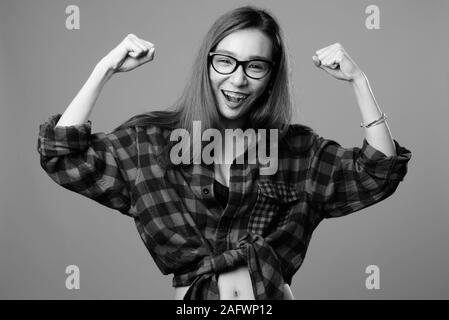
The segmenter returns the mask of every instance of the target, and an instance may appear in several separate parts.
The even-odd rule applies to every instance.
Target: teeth
[[[223,91],[224,94],[227,99],[233,102],[239,102],[247,98],[247,95],[239,94],[231,92],[225,91]]]
[[[239,98],[244,98],[247,96],[240,94],[233,93],[229,92],[226,92],[227,95],[232,97]]]

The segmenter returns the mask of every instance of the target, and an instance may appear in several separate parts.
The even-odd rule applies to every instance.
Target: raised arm
[[[340,44],[336,43],[317,51],[313,59],[316,66],[321,68],[337,79],[348,81],[354,89],[365,130],[365,137],[362,148],[344,148],[334,141],[316,135],[313,145],[310,167],[308,171],[309,178],[306,188],[313,202],[325,218],[342,216],[360,210],[376,203],[390,196],[396,189],[407,173],[407,164],[411,157],[411,152],[397,143],[392,137],[381,111],[375,99],[365,75],[345,51]],[[369,128],[365,125],[373,123]]]
[[[369,127],[365,127],[365,136],[368,143],[373,147],[388,156],[396,155],[395,145],[386,121],[382,119],[382,112],[375,99],[367,78],[363,71],[357,65],[345,50],[341,44],[336,43],[316,51],[316,55],[313,58],[316,66],[321,68],[334,77],[340,80],[345,80],[349,82],[354,90],[364,126],[378,119],[383,120]]]
[[[138,157],[135,128],[129,127],[108,134],[100,133],[91,134],[91,122],[87,120],[100,93],[102,88],[115,72],[129,71],[151,60],[154,54],[154,49],[151,43],[142,40],[133,35],[128,35],[122,42],[98,63],[87,81],[61,117],[60,114],[50,117],[48,121],[40,126],[37,149],[40,155],[40,165],[54,181],[65,188],[83,195],[100,203],[128,215],[133,215],[131,190],[137,175]]]
[[[382,116],[382,112],[375,99],[366,76],[363,72],[359,77],[355,78],[350,82],[354,90],[364,125],[369,124],[376,120],[381,119]],[[365,127],[365,137],[367,141],[371,146],[385,154],[387,156],[392,156],[396,155],[395,145],[390,131],[386,121],[383,121],[370,127]]]
[[[153,44],[139,38],[133,34],[129,34],[124,38],[122,42],[103,58],[97,64],[88,79],[60,118],[56,126],[64,126],[77,125],[85,123],[90,115],[99,96],[102,89],[108,80],[117,72],[126,72],[132,70],[141,65],[152,60],[154,56],[155,49]]]

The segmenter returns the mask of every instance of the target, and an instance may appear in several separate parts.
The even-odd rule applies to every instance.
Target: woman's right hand
[[[126,72],[134,69],[141,65],[153,60],[155,49],[154,44],[139,38],[133,34],[128,34],[119,45],[109,52],[101,61],[112,73],[122,72]]]

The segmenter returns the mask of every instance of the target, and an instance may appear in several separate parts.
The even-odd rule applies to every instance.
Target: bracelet
[[[363,121],[360,126],[361,127],[370,128],[370,127],[383,123],[387,118],[386,114],[384,113],[382,113],[382,114],[378,119],[373,121],[366,125],[363,124]]]

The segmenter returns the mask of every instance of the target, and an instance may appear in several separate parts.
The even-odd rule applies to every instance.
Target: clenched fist
[[[141,65],[153,60],[155,49],[154,44],[139,38],[133,34],[128,34],[119,45],[112,50],[100,61],[107,66],[106,67],[114,73],[119,72],[126,72],[134,69]]]
[[[322,69],[336,78],[342,80],[351,81],[358,77],[363,76],[363,72],[351,58],[340,43],[336,43],[316,51],[316,54],[312,58],[316,66],[322,68]]]

